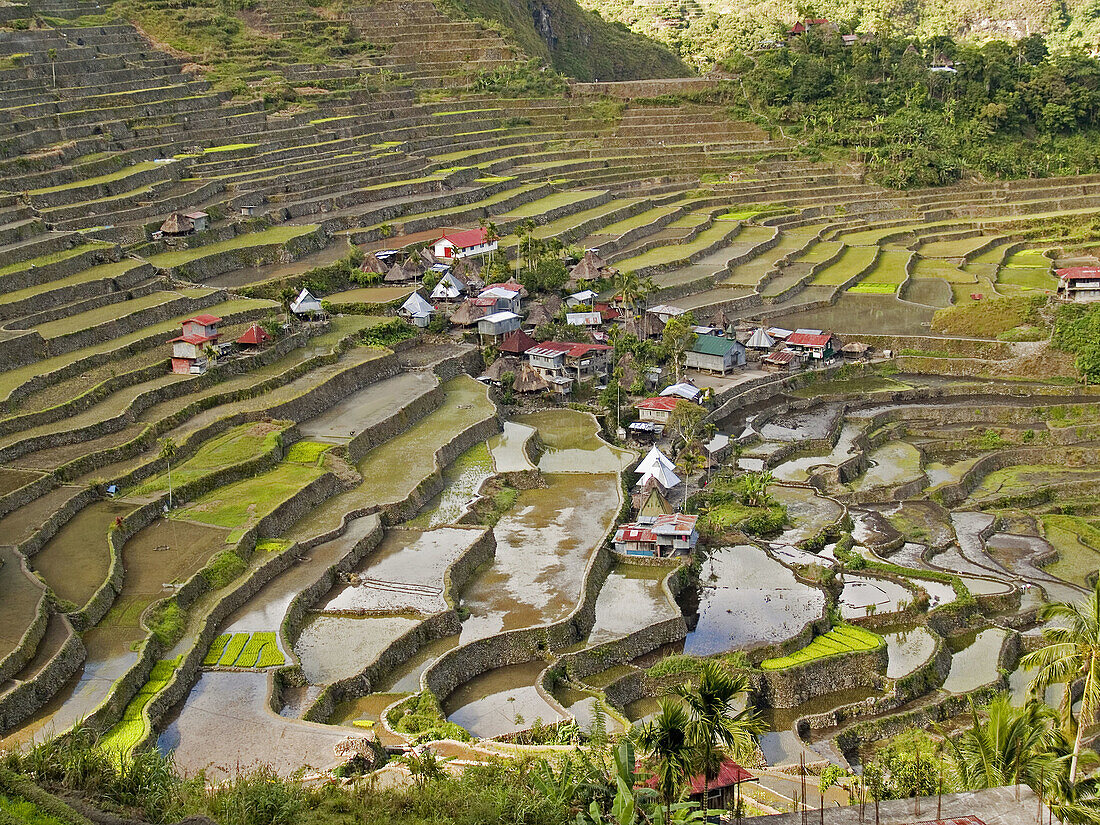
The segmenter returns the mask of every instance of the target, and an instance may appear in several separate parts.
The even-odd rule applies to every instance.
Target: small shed
[[[237,345],[243,349],[259,349],[266,345],[271,339],[270,334],[265,331],[259,324],[253,323],[236,341]]]
[[[692,349],[686,353],[685,360],[686,367],[724,374],[737,367],[745,365],[746,360],[746,347],[734,338],[721,337],[713,335],[697,335]]]
[[[774,372],[793,372],[799,369],[801,365],[801,357],[799,353],[793,350],[786,350],[774,352],[762,359],[763,368],[767,371]]]
[[[572,308],[581,305],[592,306],[598,294],[591,290],[583,290],[567,296],[564,301],[567,307]]]
[[[670,385],[660,392],[660,396],[665,397],[670,397],[674,396],[689,401],[700,403],[704,391],[689,382],[680,382]]]
[[[398,314],[417,327],[424,328],[428,326],[435,311],[433,306],[417,292],[413,292],[400,308]]]
[[[184,216],[192,222],[193,231],[198,232],[206,231],[210,225],[210,217],[207,212],[200,211],[186,212]]]
[[[870,345],[859,342],[850,342],[841,347],[840,352],[844,358],[852,360],[858,360],[867,358],[872,349]]]
[[[309,316],[323,313],[323,308],[319,299],[314,296],[308,289],[303,288],[297,297],[290,305],[290,309],[293,314],[301,316]]]
[[[498,311],[481,318],[478,322],[478,332],[482,339],[492,341],[502,340],[505,336],[519,329],[521,318],[515,313],[508,311]]]
[[[769,351],[775,346],[775,339],[762,327],[754,330],[745,343],[746,348],[760,352]]]
[[[163,222],[159,231],[163,236],[170,237],[180,237],[192,234],[196,230],[193,221],[187,216],[181,213],[173,213]]]
[[[513,384],[514,391],[522,393],[544,392],[555,390],[555,385],[535,370],[528,364],[524,364],[517,374]]]

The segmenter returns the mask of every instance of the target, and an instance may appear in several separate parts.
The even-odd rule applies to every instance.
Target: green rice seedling
[[[222,666],[233,666],[237,661],[248,641],[249,637],[249,633],[236,633],[228,642],[221,657],[217,663]]]
[[[285,665],[285,659],[278,647],[276,633],[267,631],[253,633],[238,657],[235,663],[237,667],[260,668]]]
[[[286,454],[286,461],[310,465],[316,465],[324,453],[332,447],[332,445],[323,443],[303,440],[291,445]]]
[[[225,650],[225,648],[231,637],[230,634],[222,634],[214,639],[208,652],[202,661],[204,665],[212,666],[218,664]]]

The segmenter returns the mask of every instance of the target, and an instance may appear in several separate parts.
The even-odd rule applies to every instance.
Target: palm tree
[[[653,719],[636,730],[633,736],[639,748],[649,754],[657,781],[657,791],[665,806],[666,822],[671,821],[671,806],[680,795],[685,780],[690,772],[695,750],[688,733],[691,720],[682,702],[670,698],[660,700],[659,711]]]
[[[1022,708],[1014,707],[1008,693],[996,695],[988,707],[986,720],[980,719],[974,700],[970,699],[973,727],[955,736],[944,736],[952,763],[952,770],[960,787],[968,791],[1023,783],[1038,790],[1060,772],[1059,759],[1054,749],[1060,734],[1057,728],[1057,715],[1050,707],[1032,698]]]
[[[1021,661],[1023,668],[1039,670],[1031,686],[1032,690],[1042,693],[1050,685],[1060,683],[1067,685],[1061,708],[1062,722],[1067,733],[1073,729],[1071,687],[1079,678],[1084,680],[1081,709],[1076,722],[1076,731],[1068,780],[1072,786],[1075,781],[1085,731],[1096,722],[1097,709],[1100,705],[1100,579],[1085,600],[1074,605],[1059,603],[1046,605],[1039,611],[1039,619],[1047,623],[1041,632],[1048,645],[1025,656]]]
[[[655,286],[649,278],[640,278],[635,271],[625,272],[620,271],[615,274],[613,286],[616,295],[621,301],[631,316],[638,304],[645,300]]]
[[[162,443],[160,453],[160,457],[166,460],[167,465],[168,483],[168,508],[172,509],[172,498],[173,494],[172,487],[171,462],[177,451],[177,446],[173,438],[167,436]]]
[[[734,703],[737,698],[746,694],[750,686],[744,674],[733,674],[717,661],[710,660],[703,663],[697,685],[687,682],[674,689],[673,693],[683,699],[689,715],[688,736],[696,751],[699,771],[703,776],[703,821],[707,822],[709,781],[717,776],[725,755],[743,763],[754,755],[756,747],[756,736],[766,729],[753,709],[734,710]]]
[[[286,319],[286,323],[290,323],[291,305],[297,297],[298,293],[293,287],[286,286],[279,293],[280,302],[284,311]]]

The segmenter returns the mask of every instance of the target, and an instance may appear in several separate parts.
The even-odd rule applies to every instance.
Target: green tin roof
[[[735,339],[723,338],[711,335],[697,335],[692,351],[696,353],[718,356],[724,356],[735,348],[736,343]]]

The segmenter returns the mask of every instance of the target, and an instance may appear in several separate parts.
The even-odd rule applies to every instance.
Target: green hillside
[[[1043,33],[1053,51],[1064,51],[1075,48],[1095,49],[1100,42],[1100,7],[1087,0],[952,0],[940,3],[929,0],[819,0],[813,3],[801,3],[794,0],[754,0],[736,5],[727,0],[581,0],[584,6],[665,44],[689,62],[702,69],[734,52],[758,48],[763,43],[784,39],[790,26],[802,17],[827,18],[838,24],[843,32],[872,32],[924,38],[950,36],[981,41],[993,39],[1019,39],[1033,33]]]

